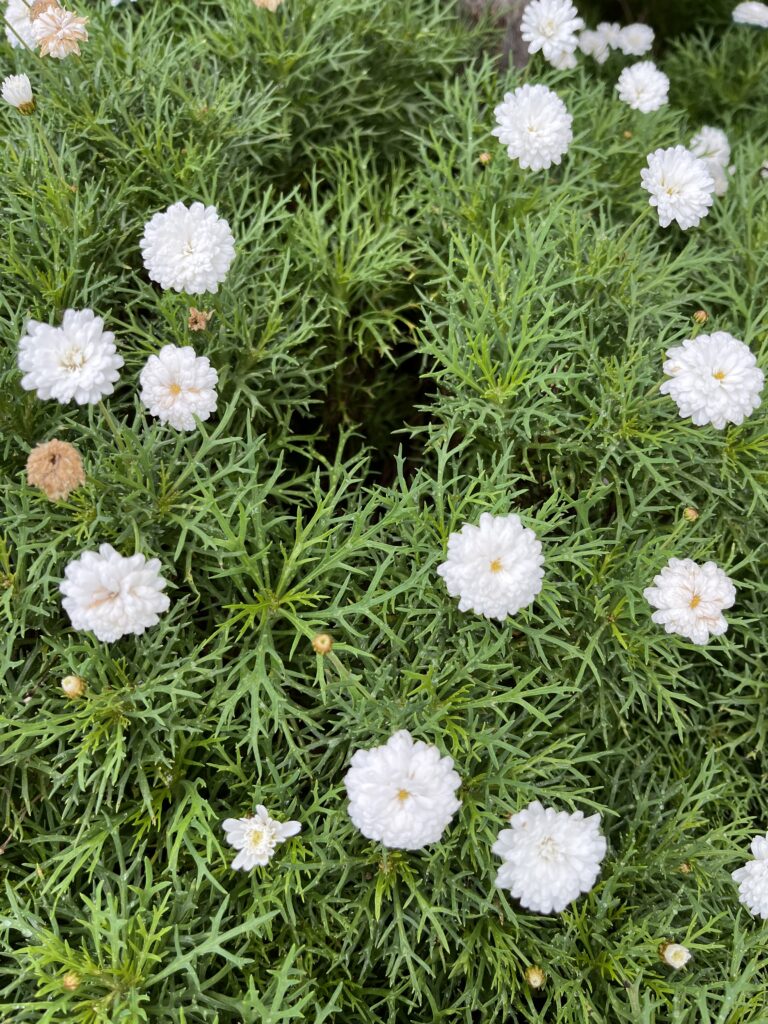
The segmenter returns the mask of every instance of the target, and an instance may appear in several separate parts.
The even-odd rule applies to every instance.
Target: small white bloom
[[[722,612],[734,604],[736,597],[736,588],[728,576],[713,562],[698,564],[690,559],[679,559],[673,557],[654,579],[654,586],[643,589],[643,595],[650,605],[657,610],[652,615],[653,622],[664,626],[666,632],[680,635],[698,645],[705,645],[712,636],[718,636],[727,632],[728,624]]]
[[[461,804],[454,794],[462,782],[453,768],[453,759],[442,755],[436,747],[413,739],[406,729],[393,734],[384,745],[354,752],[344,780],[349,800],[348,812],[353,823],[366,838],[379,841],[386,847],[409,850],[415,850],[438,841]]]
[[[732,10],[732,18],[735,23],[768,28],[768,5],[760,2],[741,2]]]
[[[209,291],[215,293],[226,276],[235,254],[234,239],[227,221],[219,216],[215,206],[207,206],[195,201],[188,209],[183,202],[177,202],[162,212],[156,213],[147,223],[140,243],[144,264],[150,278],[163,288],[191,294],[198,294]]]
[[[530,604],[541,590],[544,573],[542,547],[533,530],[524,527],[516,514],[500,516],[482,513],[478,525],[464,524],[461,531],[449,534],[446,560],[437,569],[437,573],[444,578],[449,595],[460,598],[458,609],[501,620]]]
[[[650,193],[649,204],[657,208],[660,226],[667,227],[674,219],[683,230],[697,226],[702,218],[706,216],[712,204],[715,184],[706,163],[692,154],[682,145],[657,150],[647,156],[648,166],[641,171],[642,187]]]
[[[621,27],[619,23],[600,22],[596,27],[596,31],[602,38],[607,46],[611,49],[618,49],[621,41]]]
[[[197,357],[193,348],[188,346],[165,345],[157,355],[150,356],[140,374],[140,399],[151,415],[158,417],[162,423],[169,423],[174,429],[186,431],[195,429],[195,416],[204,421],[215,411],[217,402],[216,386],[218,378],[217,371],[211,367],[208,357]]]
[[[652,61],[642,61],[623,69],[615,87],[621,100],[633,108],[645,113],[655,111],[668,102],[669,79],[666,74],[660,71]]]
[[[597,63],[602,64],[607,60],[610,54],[610,46],[604,34],[598,31],[592,30],[583,30],[578,38],[578,46],[582,53],[595,59]]]
[[[716,162],[725,167],[729,164],[731,152],[729,141],[725,132],[718,128],[710,126],[704,126],[692,137],[689,148],[693,155],[700,158]]]
[[[682,345],[667,350],[663,370],[670,379],[661,383],[660,392],[671,396],[676,403],[681,417],[690,417],[697,426],[711,425],[722,430],[727,423],[740,424],[762,403],[760,397],[765,378],[748,346],[727,332],[719,331],[708,335],[701,334],[695,339],[686,339]]]
[[[494,884],[501,888],[508,889],[524,908],[543,914],[560,913],[581,894],[590,891],[595,884],[606,849],[606,841],[600,830],[601,816],[597,813],[585,819],[583,812],[570,813],[544,807],[538,800],[510,817],[511,828],[502,830],[491,850],[503,859]]]
[[[667,943],[662,946],[660,951],[663,961],[669,966],[676,970],[684,968],[691,959],[692,955],[688,949],[683,945],[675,943]]]
[[[751,849],[754,859],[748,862],[742,867],[732,872],[732,877],[739,885],[739,900],[754,915],[764,920],[768,919],[768,835],[755,837],[752,841]]]
[[[160,575],[161,563],[157,558],[147,560],[143,554],[137,553],[129,557],[122,556],[108,544],[102,544],[97,552],[87,551],[67,565],[60,590],[64,597],[62,604],[76,630],[93,632],[101,642],[112,642],[127,634],[139,635],[159,621],[159,616],[169,608],[170,600],[163,592],[167,581]]]
[[[26,332],[19,343],[18,366],[24,373],[21,383],[24,390],[35,391],[39,399],[55,399],[64,405],[73,400],[79,405],[95,404],[104,396],[112,394],[124,360],[116,353],[115,334],[104,330],[104,321],[88,309],[79,311],[68,309],[64,314],[61,326],[57,327],[31,320],[27,325]]]
[[[623,54],[630,56],[642,56],[650,50],[653,44],[654,32],[650,26],[639,23],[635,23],[624,27],[619,32],[618,47]]]
[[[764,180],[768,180],[768,161],[765,161],[760,168],[760,177]]]
[[[33,50],[37,44],[32,31],[32,22],[30,16],[30,6],[23,0],[8,0],[5,13],[5,30],[8,41],[12,47],[27,47]]]
[[[2,98],[11,105],[16,107],[23,113],[31,113],[34,109],[34,99],[30,80],[26,74],[7,76],[2,83]]]
[[[64,9],[53,0],[47,9],[32,19],[32,32],[35,42],[40,48],[40,55],[63,60],[68,54],[80,55],[79,43],[88,40],[88,33],[85,27],[88,20]]]
[[[563,52],[573,54],[578,44],[577,32],[583,28],[584,24],[571,0],[531,0],[524,9],[520,25],[522,39],[528,43],[528,52],[532,54],[541,50],[544,57],[551,63],[561,59]]]
[[[542,85],[533,85],[526,84],[505,95],[503,103],[494,109],[497,126],[492,132],[507,149],[510,159],[517,159],[522,168],[536,171],[549,168],[553,164],[559,164],[572,140],[572,119],[563,102],[553,91]]]
[[[575,52],[563,50],[553,57],[550,62],[553,67],[559,70],[572,70],[578,66],[578,61]]]
[[[265,866],[273,856],[277,845],[298,834],[302,827],[300,822],[296,821],[281,822],[271,817],[264,805],[258,805],[254,816],[238,819],[226,819],[222,826],[225,832],[227,842],[235,849],[239,851],[232,863],[232,869],[249,871],[257,866]]]

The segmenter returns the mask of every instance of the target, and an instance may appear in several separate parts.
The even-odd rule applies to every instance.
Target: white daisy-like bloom
[[[621,100],[632,108],[646,113],[656,110],[668,102],[669,79],[667,75],[660,71],[652,61],[642,61],[623,69],[615,87]]]
[[[768,161],[765,161],[761,166],[759,171],[760,177],[764,180],[768,180]]]
[[[63,404],[74,400],[78,405],[98,403],[102,397],[113,393],[124,360],[116,351],[114,333],[104,330],[104,321],[89,309],[78,311],[69,308],[64,314],[61,325],[57,327],[35,321],[29,321],[19,345],[18,366],[24,373],[21,383],[24,390],[35,391],[39,399],[54,399]]]
[[[621,28],[619,33],[618,46],[622,53],[628,56],[641,56],[648,52],[652,47],[654,39],[654,31],[650,26],[640,23],[634,23]]]
[[[617,23],[600,22],[596,27],[596,31],[602,38],[607,46],[611,49],[619,49],[621,38],[621,25]]]
[[[676,943],[667,943],[662,946],[660,951],[663,961],[675,970],[679,970],[685,967],[692,957],[690,950],[683,945]]]
[[[150,278],[163,288],[193,294],[208,292],[216,293],[220,284],[224,281],[235,254],[234,239],[228,222],[219,216],[215,206],[205,206],[200,202],[194,202],[189,208],[182,202],[177,202],[162,212],[156,213],[146,224],[140,244],[144,263]]]
[[[87,551],[67,565],[60,590],[64,597],[62,604],[76,630],[93,632],[101,642],[112,642],[127,634],[140,635],[159,621],[159,616],[168,609],[170,602],[168,596],[162,593],[167,582],[160,574],[161,564],[158,558],[148,560],[140,552],[128,557],[120,555],[110,544],[102,544],[97,552]]]
[[[746,344],[723,330],[691,339],[686,339],[681,345],[667,350],[663,370],[669,378],[660,385],[660,392],[671,396],[677,405],[681,418],[690,418],[698,426],[710,425],[723,430],[727,423],[739,425],[761,404],[760,396],[765,380],[763,372],[758,366],[754,355]]]
[[[554,56],[550,62],[553,67],[559,70],[572,70],[578,66],[578,61],[574,52],[564,50]]]
[[[494,109],[497,126],[492,132],[507,149],[508,156],[519,161],[521,168],[537,171],[549,168],[553,164],[559,164],[572,140],[572,118],[561,99],[546,86],[525,84],[511,93],[506,93],[503,102]]]
[[[296,821],[281,822],[271,817],[264,805],[258,805],[254,816],[237,819],[226,819],[222,824],[228,844],[239,851],[231,865],[233,869],[249,871],[255,867],[267,865],[275,852],[277,845],[298,834],[302,827],[300,822]]]
[[[714,181],[714,194],[720,197],[726,193],[729,182],[728,174],[733,172],[734,168],[728,168],[731,151],[729,142],[726,133],[717,127],[705,126],[691,138],[689,148],[692,153],[705,161]]]
[[[584,24],[571,0],[531,0],[524,9],[520,25],[521,37],[528,45],[528,52],[532,54],[541,51],[544,57],[551,63],[561,59],[563,52],[573,54],[578,44],[577,32],[584,28]]]
[[[768,835],[753,838],[750,848],[754,858],[739,869],[733,871],[731,876],[739,885],[739,901],[754,915],[764,920],[768,919]]]
[[[393,734],[384,745],[354,752],[344,780],[349,801],[348,812],[353,823],[366,838],[378,841],[388,848],[416,850],[438,841],[461,805],[455,794],[462,781],[454,769],[452,757],[442,755],[435,746],[413,739],[406,729]]]
[[[207,357],[198,357],[191,346],[179,347],[167,344],[155,355],[150,356],[140,374],[140,400],[150,413],[177,430],[188,431],[196,429],[195,417],[204,421],[215,411],[217,402],[216,386],[218,379],[217,371],[211,366]]]
[[[2,83],[1,92],[3,100],[15,107],[25,114],[31,113],[34,109],[34,99],[30,80],[26,74],[7,76]]]
[[[679,559],[673,557],[653,580],[654,586],[643,589],[643,596],[655,610],[651,619],[656,623],[664,626],[666,632],[680,635],[697,645],[705,645],[711,637],[724,634],[729,626],[722,612],[734,604],[736,597],[736,588],[726,573],[713,562],[699,564],[690,559]]]
[[[706,162],[696,157],[683,146],[678,146],[656,150],[647,157],[648,166],[641,171],[642,187],[650,193],[649,204],[657,209],[660,226],[667,227],[674,219],[683,230],[697,226],[712,206],[715,184]]]
[[[764,28],[768,28],[768,5],[760,2],[741,2],[732,10],[732,18],[735,23],[740,24],[744,24]]]
[[[509,890],[525,909],[544,914],[560,913],[581,894],[591,891],[596,881],[606,850],[606,841],[600,830],[601,817],[598,813],[586,818],[581,811],[570,813],[543,806],[538,800],[510,817],[511,828],[502,830],[491,850],[503,859],[495,880],[495,886]]]
[[[30,17],[30,6],[23,0],[8,0],[4,16],[6,38],[12,47],[27,47],[31,49],[36,48],[37,44],[35,37],[32,31],[32,21]]]
[[[597,63],[602,64],[609,58],[611,48],[604,34],[598,31],[588,29],[581,32],[578,38],[578,44],[580,51],[587,56],[591,56]]]
[[[459,532],[451,533],[448,540],[446,561],[437,567],[437,573],[444,579],[450,596],[459,598],[459,611],[472,611],[487,618],[503,620],[531,603],[541,590],[544,573],[542,547],[533,530],[526,528],[515,513],[500,517],[484,512],[480,517],[478,525],[464,524]]]
[[[79,43],[88,41],[88,33],[85,27],[88,19],[74,14],[52,1],[51,5],[32,19],[32,32],[35,42],[40,48],[40,55],[62,60],[70,54],[80,55]]]

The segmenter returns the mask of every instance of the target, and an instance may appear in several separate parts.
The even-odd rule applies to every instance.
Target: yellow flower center
[[[701,600],[701,596],[694,594],[690,602],[690,609],[694,609],[700,604]]]
[[[181,393],[181,387],[176,383],[172,383],[169,388],[169,392],[171,396],[176,397]]]
[[[408,791],[404,789],[400,789],[397,794],[397,798],[401,803],[406,801],[411,795]]]
[[[713,373],[713,378],[719,381],[724,380],[726,375],[724,371],[720,370]]]
[[[502,571],[503,566],[501,560],[497,558],[490,562],[490,570],[493,574]]]

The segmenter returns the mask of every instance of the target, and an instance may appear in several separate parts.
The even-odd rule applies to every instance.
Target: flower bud
[[[683,512],[683,517],[688,521],[692,523],[696,521],[699,517],[699,512],[695,508],[691,507],[686,507]]]
[[[541,989],[544,985],[546,981],[546,974],[539,966],[531,965],[526,970],[524,976],[527,983],[531,989],[535,991]]]
[[[702,325],[706,323],[709,318],[708,313],[702,309],[698,309],[693,315],[693,319],[697,324]]]
[[[326,655],[332,650],[333,644],[333,639],[328,633],[320,633],[313,637],[312,641],[312,645],[315,652],[320,655]]]
[[[84,694],[86,687],[85,681],[81,677],[74,675],[70,675],[61,680],[61,687],[65,695],[70,699],[76,699]]]
[[[62,985],[65,990],[72,992],[78,988],[81,982],[81,978],[77,973],[72,971],[67,973],[62,980]]]
[[[488,151],[484,151],[479,154],[478,160],[480,164],[485,165],[489,164],[492,158],[492,154]]]
[[[690,960],[692,955],[686,947],[680,944],[674,943],[664,943],[659,948],[659,955],[663,962],[664,962],[675,970],[679,970],[685,967]]]

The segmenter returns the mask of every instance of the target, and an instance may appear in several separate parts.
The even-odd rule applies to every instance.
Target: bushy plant
[[[673,102],[650,115],[628,109],[612,91],[620,61],[557,72],[538,59],[500,75],[485,24],[473,29],[442,2],[289,1],[274,14],[243,0],[147,3],[117,7],[81,3],[91,22],[82,57],[59,62],[4,48],[4,66],[34,79],[36,114],[4,108],[2,288],[2,613],[2,940],[8,951],[0,997],[2,1024],[449,1022],[757,1023],[767,1021],[765,930],[740,904],[730,872],[747,860],[749,840],[768,826],[765,793],[768,422],[765,403],[739,427],[694,427],[659,390],[665,350],[705,331],[731,331],[768,367],[768,184],[758,172],[768,153],[763,97],[768,33],[729,27],[682,39],[664,57]],[[403,728],[454,758],[463,806],[440,842],[416,853],[388,850],[361,837],[346,815],[343,779],[353,750],[379,745]],[[534,800],[601,815],[609,849],[596,887],[558,916],[534,915],[496,886],[492,842],[510,814]],[[518,513],[544,544],[545,585],[534,604],[502,623],[459,611],[436,572],[450,535],[485,512]],[[108,644],[70,628],[58,588],[68,562],[103,543],[160,559],[171,607],[147,633]],[[115,394],[92,406],[60,405],[21,390],[16,347],[29,317],[56,324],[66,308],[93,308],[114,332],[125,363]],[[200,300],[156,287],[144,272],[138,243],[148,217],[178,200],[215,203],[234,231],[238,255],[221,290]],[[688,141],[705,119],[729,132],[735,169],[729,188],[696,230],[661,229],[639,181],[649,151]],[[642,591],[671,556],[718,563],[738,586],[727,634],[699,647],[654,625]],[[559,168],[522,171],[489,134],[501,95],[528,80],[556,88],[574,118],[574,142]],[[219,371],[217,414],[187,434],[152,420],[138,399],[138,376],[149,355],[165,344],[191,345]],[[220,824],[259,805],[304,827],[265,867],[236,874]],[[54,503],[24,477],[29,449],[55,436],[81,452],[88,482]],[[663,941],[685,943],[694,958],[678,973],[658,959]],[[191,303],[213,312],[205,332],[187,326]],[[529,965],[542,967],[547,983],[535,993],[524,980]],[[59,682],[71,674],[86,681],[82,694],[68,698]],[[315,653],[316,634],[331,633],[332,651]]]

